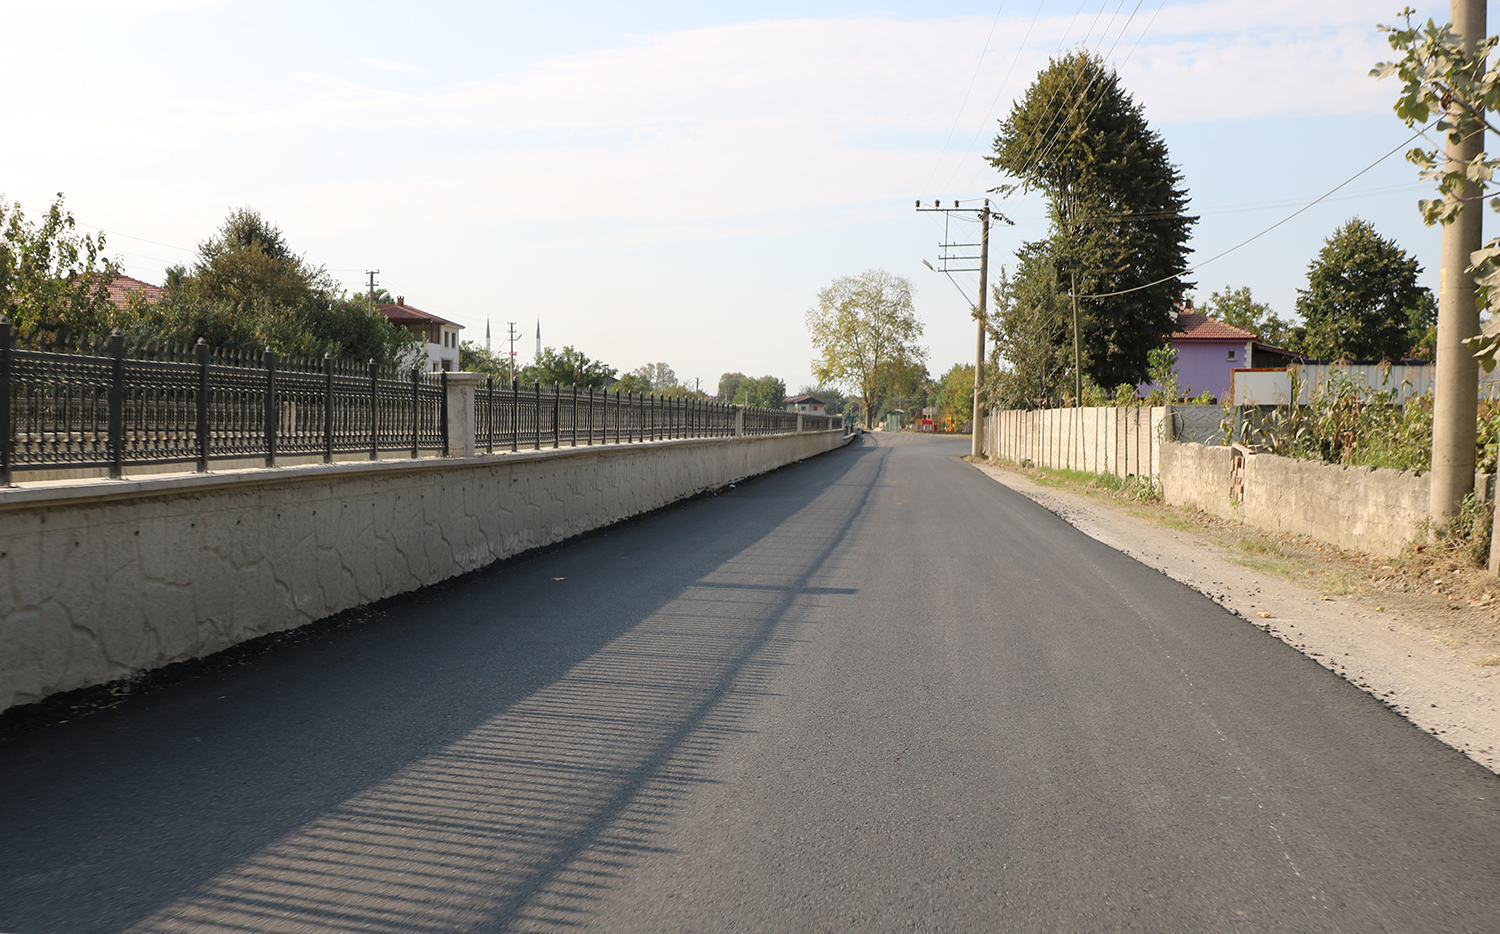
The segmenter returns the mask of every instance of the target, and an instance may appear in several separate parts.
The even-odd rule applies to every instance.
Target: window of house
[[[1236,349],[1229,349],[1227,352],[1227,360],[1232,361],[1236,359]]]

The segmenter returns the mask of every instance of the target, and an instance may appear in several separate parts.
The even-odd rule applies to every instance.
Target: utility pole
[[[377,270],[370,271],[366,270],[369,281],[367,304],[367,310],[369,315],[373,317],[375,313],[374,302],[375,276],[381,271]]]
[[[512,321],[508,323],[509,325],[509,349],[508,362],[509,378],[513,384],[515,380],[515,358],[516,356],[515,345],[518,335],[515,326],[516,322]]]
[[[1076,272],[1070,269],[1070,294],[1072,302],[1073,335],[1075,374],[1075,406],[1082,406],[1081,381],[1081,365],[1080,330],[1076,288]]]
[[[983,455],[983,426],[982,385],[985,355],[987,308],[987,292],[988,242],[991,217],[990,201],[986,198],[980,211],[981,227],[981,241],[978,302],[976,316],[977,325],[976,352],[971,415],[971,456],[978,458]]]
[[[944,208],[941,201],[934,201],[932,208],[924,208],[920,200],[916,201],[916,210],[920,212],[941,212],[950,217],[954,213],[977,213],[981,228],[980,243],[957,243],[948,240],[945,225],[945,239],[940,245],[939,268],[923,260],[925,266],[950,276],[954,272],[979,272],[979,293],[977,305],[971,306],[977,323],[976,352],[971,419],[971,454],[976,457],[981,456],[983,447],[983,422],[982,389],[985,358],[985,329],[987,321],[988,269],[988,248],[989,232],[992,220],[997,218],[1013,226],[1013,221],[991,208],[989,198],[984,198],[980,208],[961,209],[959,201],[955,200],[951,208]],[[978,255],[959,254],[951,251],[978,246]],[[966,267],[961,264],[978,260],[978,267]]]
[[[1466,271],[1471,265],[1470,255],[1482,247],[1483,185],[1468,179],[1460,191],[1448,197],[1465,201],[1457,217],[1442,229],[1436,359],[1430,511],[1434,529],[1443,530],[1457,517],[1463,496],[1472,491],[1476,454],[1478,363],[1462,342],[1480,333],[1473,276]],[[1450,0],[1450,15],[1454,33],[1461,38],[1465,54],[1473,55],[1486,29],[1486,0]],[[1451,171],[1475,158],[1484,148],[1482,129],[1459,142],[1446,143],[1447,169]],[[1456,120],[1461,105],[1456,102],[1449,105],[1450,119]]]

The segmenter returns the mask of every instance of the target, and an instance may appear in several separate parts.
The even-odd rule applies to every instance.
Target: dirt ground
[[[1365,690],[1427,732],[1490,769],[1500,773],[1500,582],[1457,556],[1430,547],[1416,548],[1394,560],[1350,553],[1302,536],[1274,535],[1197,511],[1134,498],[1079,477],[970,461],[986,475],[1032,499],[1092,537],[1193,588]]]

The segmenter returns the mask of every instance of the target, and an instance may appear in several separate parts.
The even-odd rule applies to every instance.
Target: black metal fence
[[[596,444],[615,444],[655,440],[734,436],[737,407],[701,399],[603,391],[553,385],[508,383],[490,378],[476,391],[476,447],[487,453]],[[774,413],[791,418],[783,423],[782,432],[796,431],[796,415],[788,413]]]
[[[254,458],[274,467],[279,456],[321,455],[323,462],[398,451],[404,456],[448,455],[459,439],[450,438],[448,374],[377,369],[324,358],[320,361],[212,349],[201,340],[195,347],[129,345],[119,333],[107,339],[27,341],[0,318],[0,483],[10,484],[14,470],[101,468],[118,478],[128,466],[190,464],[204,472],[214,460]],[[475,390],[474,450],[490,452],[736,435],[740,407],[700,399],[511,384],[488,379]],[[739,430],[747,436],[797,432],[797,413],[744,408]],[[839,416],[801,415],[801,431],[830,431],[842,425]]]

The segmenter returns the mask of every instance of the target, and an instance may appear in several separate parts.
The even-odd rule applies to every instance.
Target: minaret
[[[487,317],[486,322],[486,342],[485,346],[486,354],[491,353],[491,336],[490,321]]]
[[[536,330],[536,348],[534,360],[539,361],[542,350],[542,345],[541,341],[539,320],[538,318]]]

